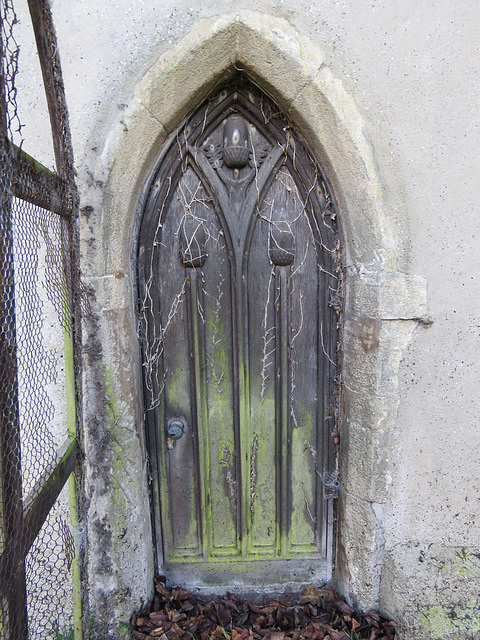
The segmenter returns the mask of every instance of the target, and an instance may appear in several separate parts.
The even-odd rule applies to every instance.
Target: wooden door
[[[159,569],[173,582],[217,587],[234,585],[298,583],[330,578],[332,552],[332,501],[336,476],[332,451],[335,428],[335,390],[339,280],[337,269],[338,244],[335,212],[323,173],[298,136],[273,103],[254,87],[238,79],[207,101],[172,138],[158,165],[146,202],[141,228],[138,259],[145,397],[148,422],[149,452],[153,478],[153,505]]]

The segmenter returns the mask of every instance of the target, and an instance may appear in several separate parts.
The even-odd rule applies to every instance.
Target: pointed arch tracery
[[[300,137],[276,107],[258,88],[239,77],[214,95],[177,131],[161,160],[150,190],[141,227],[139,250],[139,277],[142,300],[144,375],[151,439],[163,530],[163,550],[167,566],[194,560],[209,566],[216,561],[314,559],[327,576],[326,564],[332,523],[331,505],[323,481],[334,471],[330,433],[335,428],[336,320],[334,304],[338,291],[336,213],[325,176]]]

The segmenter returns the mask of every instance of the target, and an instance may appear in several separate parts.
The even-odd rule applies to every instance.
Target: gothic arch
[[[108,179],[97,238],[105,249],[92,268],[102,283],[98,290],[105,336],[105,361],[122,391],[129,420],[139,426],[142,421],[138,358],[127,366],[118,359],[116,344],[126,345],[126,350],[135,354],[137,339],[133,304],[125,312],[126,321],[121,327],[108,320],[108,311],[127,296],[134,300],[135,260],[139,220],[145,201],[144,185],[151,181],[155,162],[167,138],[231,68],[242,69],[251,79],[269,93],[299,129],[328,176],[337,205],[343,234],[346,283],[343,349],[343,412],[341,439],[341,486],[336,580],[342,590],[364,608],[376,605],[382,565],[382,505],[387,499],[389,487],[388,441],[397,405],[397,373],[402,352],[410,337],[416,322],[426,314],[425,283],[419,278],[399,272],[396,263],[405,264],[389,222],[384,191],[370,144],[363,133],[362,120],[351,97],[326,65],[323,53],[282,19],[248,11],[198,22],[189,35],[160,57],[139,83],[122,122],[109,130],[104,149],[94,170]],[[144,475],[131,489],[130,503],[145,501],[146,480]],[[151,575],[146,523],[142,529],[141,547],[145,549],[145,575]],[[129,449],[144,455],[141,431]],[[128,584],[128,571],[116,570],[119,583]]]

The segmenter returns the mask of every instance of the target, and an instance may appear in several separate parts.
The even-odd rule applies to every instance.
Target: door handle
[[[176,441],[182,437],[184,433],[185,429],[185,420],[182,418],[171,418],[167,423],[166,429],[167,433],[167,447],[169,450],[174,449],[176,445]]]

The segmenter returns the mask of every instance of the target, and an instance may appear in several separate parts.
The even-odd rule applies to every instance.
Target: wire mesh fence
[[[20,439],[22,455],[22,491],[25,505],[31,500],[35,485],[44,475],[53,471],[57,460],[57,450],[67,436],[65,384],[63,379],[65,375],[64,344],[70,333],[68,318],[63,307],[69,296],[62,278],[63,271],[62,240],[62,220],[58,215],[14,197],[12,204],[13,244],[15,279],[15,308],[18,374]]]
[[[21,59],[15,33],[17,18],[12,0],[0,0],[1,23],[0,106],[0,165],[0,375],[0,640],[47,640],[68,637],[80,640],[78,552],[74,538],[79,470],[78,428],[75,345],[78,334],[79,287],[75,259],[75,232],[76,196],[63,88],[49,4],[46,0],[29,2],[35,39],[45,44],[39,55],[46,86],[58,172],[50,172],[14,145],[22,128],[18,112],[15,78]],[[61,122],[55,122],[55,114],[61,114]]]
[[[48,515],[25,560],[28,622],[28,630],[29,638],[41,639],[50,638],[57,640],[58,635],[68,636],[73,626],[73,595],[71,570],[75,552],[74,538],[68,523],[68,512],[69,504],[68,485],[62,491]]]
[[[72,338],[68,307],[69,294],[64,275],[68,257],[68,234],[64,228],[69,223],[58,215],[15,197],[11,205],[12,225],[17,361],[18,401],[18,417],[21,459],[22,496],[24,510],[33,504],[46,480],[54,471],[59,458],[58,451],[68,437],[66,385],[66,368],[72,365],[65,357],[65,346]],[[51,637],[55,628],[67,628],[73,612],[71,570],[73,547],[73,540],[69,525],[69,508],[68,489],[64,488],[28,552],[25,565],[29,638],[38,640]]]

